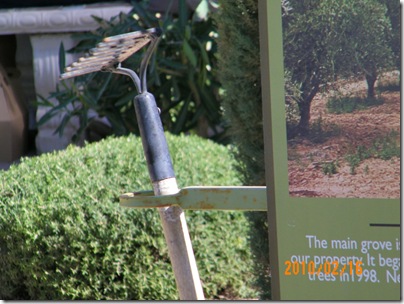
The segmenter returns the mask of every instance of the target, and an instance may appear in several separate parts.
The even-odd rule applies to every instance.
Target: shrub
[[[362,161],[368,159],[372,157],[377,158],[384,160],[388,160],[394,157],[400,157],[401,153],[401,150],[399,142],[399,134],[394,130],[392,130],[385,135],[383,135],[378,137],[373,140],[371,146],[367,147],[361,145],[357,147],[353,152],[349,153],[345,156],[345,160],[347,161],[350,166],[350,173],[355,175],[355,171]]]
[[[326,175],[330,176],[337,173],[338,172],[337,168],[338,166],[338,162],[336,161],[329,161],[327,162],[323,162],[321,166],[323,171],[324,175]]]
[[[384,100],[381,98],[372,98],[366,97],[368,98],[354,97],[335,97],[337,98],[332,98],[328,100],[326,106],[329,112],[337,114],[347,113],[351,113],[357,110],[365,109],[369,107],[383,104]]]
[[[151,189],[140,138],[130,136],[119,138],[110,138],[83,148],[70,146],[65,151],[29,158],[24,158],[20,164],[0,173],[0,269],[0,299],[64,300],[68,299],[149,300],[178,299],[177,292],[157,209],[130,209],[119,207],[118,196],[124,192]],[[252,279],[252,262],[247,243],[247,222],[242,212],[188,211],[187,220],[205,294],[210,299],[230,290],[234,297],[250,297],[256,294],[250,286]],[[238,185],[240,180],[232,169],[233,160],[227,148],[193,136],[175,136],[167,134],[169,144],[180,187],[195,185]]]

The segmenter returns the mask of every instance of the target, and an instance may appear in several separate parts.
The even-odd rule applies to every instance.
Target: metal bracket
[[[120,206],[131,208],[153,208],[166,207],[175,205],[179,206],[183,209],[198,210],[225,210],[260,211],[267,211],[266,187],[252,186],[242,186],[238,187],[230,186],[192,186],[181,189],[177,194],[160,196],[154,196],[153,191],[142,191],[130,193],[126,193],[120,196]]]

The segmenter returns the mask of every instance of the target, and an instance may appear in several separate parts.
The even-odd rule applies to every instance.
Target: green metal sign
[[[289,193],[288,162],[284,94],[283,44],[282,37],[281,0],[259,0],[261,55],[265,149],[269,224],[272,297],[276,300],[399,300],[401,271],[400,262],[400,223],[400,199],[336,198],[308,197],[292,197]]]

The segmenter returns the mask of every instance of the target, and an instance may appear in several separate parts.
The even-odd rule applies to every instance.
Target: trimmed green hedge
[[[134,210],[120,207],[118,203],[119,194],[131,191],[151,189],[140,138],[130,137],[112,138],[81,148],[71,146],[65,151],[25,159],[17,166],[13,166],[7,171],[0,171],[0,299],[11,299],[60,300],[65,299],[113,299],[160,300],[179,299],[157,210],[151,209]],[[248,224],[242,212],[204,211],[187,211],[186,216],[206,298],[211,299],[221,294],[231,294],[235,297],[252,297],[257,295],[252,288],[252,259],[247,240]],[[195,185],[239,185],[240,181],[232,168],[234,162],[227,148],[194,136],[174,136],[166,134],[180,187]]]

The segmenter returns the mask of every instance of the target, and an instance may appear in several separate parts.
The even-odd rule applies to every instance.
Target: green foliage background
[[[199,6],[196,12],[190,12],[184,0],[178,0],[178,16],[167,13],[157,15],[147,9],[148,1],[132,2],[133,7],[130,12],[120,14],[108,20],[95,18],[99,26],[95,31],[74,34],[72,38],[77,39],[77,45],[68,53],[80,53],[87,52],[106,37],[156,27],[161,28],[163,34],[148,66],[147,82],[149,91],[155,96],[158,106],[161,110],[161,118],[166,129],[172,133],[192,132],[204,137],[213,136],[217,140],[221,139],[217,127],[221,122],[221,111],[218,99],[220,86],[216,74],[216,56],[215,27],[212,19],[207,17],[208,11]],[[79,141],[92,122],[89,113],[95,113],[108,119],[112,126],[110,132],[117,135],[139,134],[133,103],[133,98],[138,94],[132,81],[129,77],[116,74],[97,72],[62,81],[49,96],[41,96],[36,104],[50,109],[39,121],[39,125],[44,124],[57,114],[64,118],[55,132],[62,134],[67,123],[74,118],[79,118],[80,126],[72,141]],[[144,47],[122,63],[122,67],[138,72],[141,60],[147,47]],[[60,48],[60,63],[62,72],[65,65],[65,50]],[[208,133],[209,126],[212,132]]]
[[[25,159],[17,166],[13,166],[7,171],[0,171],[0,299],[61,300],[73,299],[92,300],[104,299],[113,300],[173,300],[178,298],[174,279],[157,210],[140,210],[121,208],[118,203],[119,195],[126,192],[151,189],[140,138],[130,137],[112,138],[81,148],[71,146],[65,151]],[[252,284],[252,258],[248,245],[248,224],[242,212],[204,211],[188,211],[186,215],[195,254],[206,298],[211,299],[225,293],[239,298],[256,296]],[[240,184],[237,174],[231,169],[234,162],[228,148],[194,136],[175,136],[166,134],[180,187],[195,185],[235,185]]]
[[[223,0],[218,14],[214,16],[217,21],[219,36],[218,40],[219,56],[219,77],[225,91],[222,103],[226,118],[232,123],[229,132],[237,149],[236,159],[248,169],[240,171],[244,174],[242,182],[254,185],[264,185],[265,181],[263,172],[264,157],[263,153],[264,147],[262,133],[262,110],[260,73],[258,19],[257,0],[239,0],[235,1]],[[242,19],[243,27],[236,21]]]

